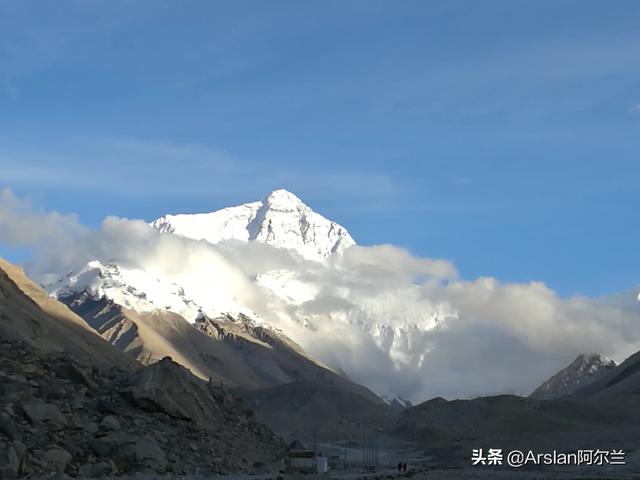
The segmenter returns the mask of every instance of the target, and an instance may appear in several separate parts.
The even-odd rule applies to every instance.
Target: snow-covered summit
[[[152,226],[162,232],[167,232],[198,240],[204,240],[214,244],[227,240],[256,241],[280,248],[292,249],[305,258],[316,261],[323,261],[334,253],[339,253],[356,243],[345,228],[315,212],[292,193],[283,189],[272,191],[264,200],[222,209],[211,213],[166,215],[151,222]]]
[[[571,394],[593,382],[601,375],[607,371],[616,367],[616,362],[600,354],[581,354],[570,364],[541,385],[530,395],[531,398],[542,399],[551,399]]]

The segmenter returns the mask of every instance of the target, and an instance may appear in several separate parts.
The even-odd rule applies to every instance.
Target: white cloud
[[[0,242],[33,246],[34,259],[27,270],[38,278],[46,278],[48,273],[65,273],[95,258],[105,262],[114,261],[133,268],[143,268],[182,285],[195,300],[243,304],[282,329],[318,359],[331,366],[345,370],[353,379],[369,386],[380,393],[400,395],[418,401],[434,396],[463,397],[504,392],[527,393],[579,353],[598,352],[620,360],[640,348],[638,291],[594,299],[582,297],[562,298],[540,281],[524,284],[502,283],[492,278],[460,279],[454,266],[448,261],[419,258],[402,249],[389,245],[351,248],[327,264],[310,263],[295,254],[265,245],[230,242],[216,246],[155,231],[142,221],[108,217],[96,231],[82,227],[74,217],[36,210],[4,189],[0,195]],[[275,293],[279,281],[294,282],[303,294],[295,301],[286,301]],[[269,289],[255,281],[261,275],[272,275]],[[288,270],[297,272],[280,278],[273,274]]]
[[[13,247],[18,246],[47,246],[56,245],[60,242],[85,233],[86,229],[79,224],[76,215],[63,215],[56,212],[41,212],[33,209],[32,205],[27,201],[16,197],[10,189],[0,189],[0,241]]]

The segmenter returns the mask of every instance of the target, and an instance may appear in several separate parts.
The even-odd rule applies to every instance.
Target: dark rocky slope
[[[293,382],[282,385],[253,391],[235,391],[255,413],[258,419],[266,424],[282,437],[290,441],[295,439],[310,442],[314,441],[361,440],[363,435],[370,435],[383,429],[392,423],[394,414],[387,404],[380,402],[374,402],[356,392],[348,390],[341,385],[332,385],[309,382]]]
[[[616,367],[616,362],[598,354],[581,354],[573,362],[544,382],[529,395],[530,398],[542,400],[547,399],[559,398],[563,396],[570,395],[592,383],[605,374]]]
[[[617,367],[608,371],[586,387],[577,391],[576,395],[582,397],[588,397],[601,398],[625,396],[631,395],[637,398],[640,393],[640,352],[638,352],[628,358]]]
[[[448,401],[441,398],[433,399],[406,410],[396,422],[393,433],[397,438],[412,442],[424,448],[435,462],[468,465],[473,448],[501,448],[544,451],[575,451],[579,449],[620,449],[631,453],[638,449],[638,432],[640,428],[640,403],[635,395],[630,395],[595,399],[574,397],[546,400],[538,400],[509,395],[482,397],[471,400],[456,400]]]
[[[190,369],[194,374],[206,380],[211,378],[217,383],[250,390],[267,388],[292,382],[310,382],[359,394],[370,401],[381,404],[382,400],[366,387],[354,383],[313,359],[298,345],[280,331],[256,324],[249,318],[241,314],[236,317],[228,315],[213,319],[203,315],[193,325],[175,313],[160,310],[150,313],[140,313],[123,307],[105,298],[96,299],[83,292],[60,297],[60,301],[64,303],[105,339],[131,357],[143,363],[148,363],[167,356]]]
[[[167,358],[131,374],[116,369],[106,372],[82,366],[65,353],[43,355],[23,343],[2,341],[0,347],[0,453],[0,479],[56,471],[65,472],[71,476],[118,475],[137,471],[186,473],[201,472],[226,473],[257,470],[279,459],[283,453],[281,442],[267,427],[256,422],[251,411],[227,393],[196,378],[189,371]]]

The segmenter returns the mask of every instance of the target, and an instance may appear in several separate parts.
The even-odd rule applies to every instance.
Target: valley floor
[[[638,465],[618,468],[607,468],[603,467],[599,470],[591,469],[543,470],[531,471],[508,469],[498,469],[470,467],[466,468],[435,468],[427,470],[413,471],[400,475],[391,470],[370,474],[333,472],[323,475],[293,474],[289,473],[272,475],[267,474],[253,475],[248,474],[216,476],[181,476],[167,475],[163,476],[139,474],[123,477],[108,477],[103,480],[249,480],[396,480],[402,480],[406,479],[417,480],[514,480],[625,480],[638,479]]]
[[[361,473],[357,467],[349,471],[331,471],[326,474],[308,474],[272,471],[273,473],[221,475],[189,475],[185,476],[168,474],[160,476],[140,473],[121,477],[105,477],[104,480],[264,480],[495,480],[605,480],[638,480],[640,469],[640,450],[627,455],[626,464],[618,466],[544,467],[536,469],[517,469],[506,467],[432,465],[411,468],[405,473],[399,473],[393,468],[380,468],[374,473]]]

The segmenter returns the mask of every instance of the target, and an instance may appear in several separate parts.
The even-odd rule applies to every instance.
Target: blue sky
[[[260,198],[274,188],[289,188],[319,212],[346,225],[360,244],[394,243],[423,256],[451,259],[467,279],[489,274],[505,281],[543,280],[562,294],[598,295],[636,287],[640,270],[638,206],[640,202],[640,3],[589,1],[281,1],[175,2],[65,1],[33,2],[0,0],[0,183],[44,209],[78,213],[82,223],[96,226],[105,215],[152,219],[168,212],[208,211]],[[0,246],[0,254],[19,261],[25,253]]]

